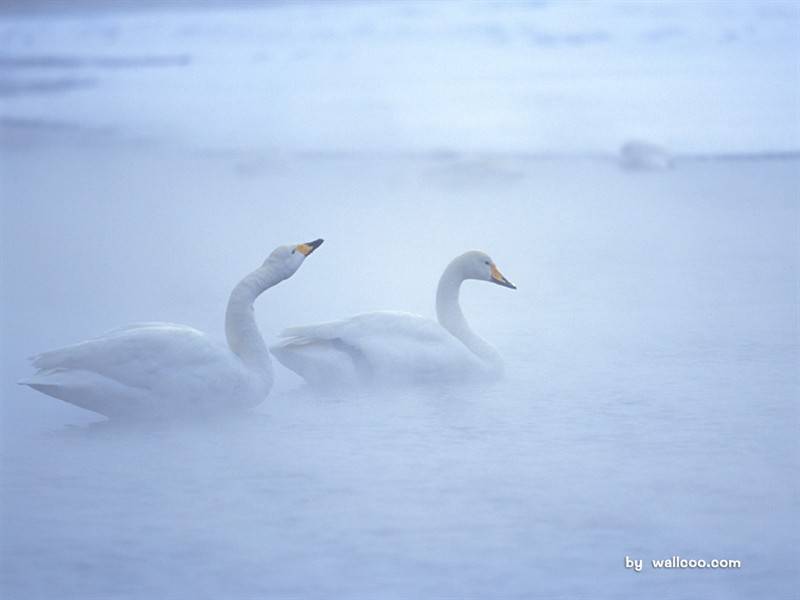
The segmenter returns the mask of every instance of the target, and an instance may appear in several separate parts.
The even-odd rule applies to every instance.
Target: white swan
[[[349,385],[381,381],[399,383],[452,380],[473,376],[496,378],[503,374],[503,361],[495,349],[470,329],[459,305],[460,285],[467,279],[483,280],[516,289],[499,271],[490,257],[482,252],[470,251],[454,259],[445,269],[438,284],[436,300],[438,323],[414,314],[385,311],[360,314],[345,320],[287,329],[280,336],[288,338],[270,348],[274,356],[285,366],[294,371],[314,386]]]
[[[273,377],[270,356],[256,324],[253,303],[261,293],[293,275],[303,262],[324,240],[319,240],[295,246],[282,246],[273,251],[260,268],[247,275],[233,290],[227,306],[225,328],[229,349],[214,343],[203,333],[191,327],[167,323],[140,323],[113,330],[100,337],[32,357],[32,363],[38,370],[34,375],[19,382],[43,393],[112,418],[145,417],[170,417],[187,414],[205,414],[226,410],[252,407],[264,400],[272,385]]]

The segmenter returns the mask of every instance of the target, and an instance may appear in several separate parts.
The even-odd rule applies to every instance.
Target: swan
[[[261,403],[271,389],[273,377],[270,355],[256,324],[253,303],[261,293],[293,275],[309,255],[324,242],[321,238],[312,242],[276,248],[260,267],[242,279],[232,291],[226,310],[225,331],[229,348],[214,343],[202,332],[188,326],[157,322],[139,323],[112,330],[99,337],[32,357],[31,362],[37,370],[35,374],[18,382],[45,394],[112,418],[161,418],[248,408]]]
[[[438,322],[410,313],[390,311],[363,313],[344,320],[286,329],[280,336],[285,339],[269,348],[277,360],[316,387],[362,385],[380,381],[397,384],[462,379],[473,376],[481,378],[499,378],[503,372],[503,362],[498,352],[487,342],[471,330],[460,308],[459,295],[462,282],[469,279],[487,281],[513,289],[517,289],[500,272],[492,259],[485,252],[469,251],[453,259],[445,269],[438,284],[436,302]]]

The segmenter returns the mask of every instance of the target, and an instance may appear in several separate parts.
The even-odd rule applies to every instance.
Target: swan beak
[[[307,257],[309,255],[317,248],[322,244],[324,240],[320,238],[311,242],[299,244],[296,248],[300,253]]]
[[[500,285],[513,289],[517,289],[515,285],[508,281],[497,268],[493,263],[491,266],[491,277],[492,281]]]

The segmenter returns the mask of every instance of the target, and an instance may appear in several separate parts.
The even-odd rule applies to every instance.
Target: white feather
[[[170,417],[180,415],[202,414],[251,407],[263,401],[272,386],[272,368],[269,353],[255,323],[252,303],[261,293],[294,273],[307,255],[323,241],[295,247],[277,248],[261,267],[243,279],[232,291],[226,314],[226,332],[229,347],[214,343],[203,333],[191,327],[169,323],[149,322],[124,326],[92,339],[32,357],[31,361],[37,372],[19,382],[43,393],[110,417]]]
[[[344,320],[289,328],[280,335],[286,339],[270,348],[274,356],[285,366],[316,386],[382,383],[412,383],[494,377],[502,374],[502,360],[491,346],[471,331],[463,317],[458,302],[459,287],[465,279],[482,279],[513,287],[500,275],[490,258],[481,252],[469,252],[454,259],[444,271],[437,290],[437,312],[439,322],[406,312],[383,311],[360,314]]]

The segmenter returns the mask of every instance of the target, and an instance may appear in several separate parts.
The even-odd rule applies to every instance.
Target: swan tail
[[[74,405],[110,417],[125,417],[135,414],[142,406],[141,398],[134,397],[126,387],[108,378],[93,372],[68,369],[56,369],[40,370],[34,374],[18,381],[18,385],[24,385],[42,393]]]
[[[31,356],[28,359],[32,366],[43,372],[48,372],[53,371],[65,366],[69,363],[71,358],[77,354],[76,350],[80,351],[88,342],[81,342],[81,343],[51,351],[45,352]]]
[[[41,370],[45,370],[51,368],[59,362],[58,358],[52,355],[56,354],[60,351],[52,351],[29,356],[28,359],[29,363],[34,367]]]

